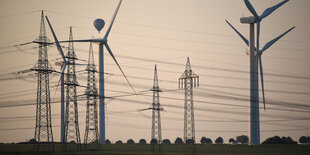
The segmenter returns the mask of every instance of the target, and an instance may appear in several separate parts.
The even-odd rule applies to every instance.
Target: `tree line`
[[[297,141],[294,141],[290,136],[286,137],[284,136],[282,137],[276,136],[268,138],[261,144],[297,144]],[[240,135],[235,138],[231,138],[227,141],[231,144],[249,144],[249,137],[246,135]],[[168,139],[164,139],[162,142],[163,144],[193,144],[195,140],[189,139],[184,142],[181,137],[177,137],[174,141],[173,143]],[[221,137],[216,138],[214,142],[213,142],[211,138],[207,138],[203,136],[200,140],[200,143],[203,144],[222,144],[224,143],[224,139]],[[304,144],[310,144],[310,137],[308,136],[301,136],[299,139],[299,143]],[[136,142],[132,139],[128,139],[130,140],[127,140],[126,144],[147,144],[147,141],[144,139],[140,139],[139,142],[135,143]],[[159,142],[155,139],[150,140],[150,144],[156,144]],[[114,143],[116,144],[122,144],[124,143],[120,140],[119,140]],[[107,139],[106,144],[110,144],[112,143],[108,140]]]
[[[267,138],[264,142],[263,140],[262,144],[297,144],[297,141],[294,141],[290,136],[284,137],[286,136],[281,137],[277,136]],[[231,138],[227,141],[231,144],[249,144],[249,137],[246,135],[240,135],[235,138]],[[190,139],[189,139],[184,142],[181,137],[177,137],[174,141],[173,143],[168,139],[164,139],[161,144],[195,144],[194,140]],[[201,137],[200,142],[201,144],[223,144],[225,140],[221,137],[216,138],[214,142],[214,143],[213,142],[211,138],[208,138],[203,136],[204,137]],[[147,144],[147,142],[145,139],[141,139],[137,142],[136,142],[132,139],[127,139],[126,143],[120,140],[116,141],[115,144]],[[300,144],[310,144],[310,137],[308,136],[301,136],[298,140]],[[24,142],[17,143],[20,144],[33,144],[37,143],[35,139],[31,139]],[[148,143],[153,144],[158,144],[158,141],[155,139],[153,139]],[[105,142],[105,144],[111,144],[111,142],[108,138]],[[75,143],[74,140],[73,142],[69,142],[71,143]]]

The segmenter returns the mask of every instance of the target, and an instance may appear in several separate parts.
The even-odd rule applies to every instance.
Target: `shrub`
[[[171,144],[170,140],[168,139],[164,139],[163,142],[163,144]]]
[[[222,137],[218,137],[215,141],[216,144],[222,144],[223,142],[223,138]]]
[[[139,144],[146,144],[146,140],[144,139],[140,139],[139,142]]]
[[[129,139],[128,141],[127,139],[127,144],[135,144],[134,140],[133,139]]]

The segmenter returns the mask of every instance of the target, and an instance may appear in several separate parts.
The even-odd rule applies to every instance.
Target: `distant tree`
[[[218,137],[215,141],[216,144],[222,144],[223,142],[223,138],[222,137]]]
[[[144,139],[140,139],[139,142],[139,144],[146,144],[146,140]]]
[[[310,136],[307,136],[306,142],[309,144],[310,144]]]
[[[68,143],[74,144],[77,143],[73,140]]]
[[[229,143],[237,142],[234,140],[236,139],[231,138],[229,139]]]
[[[236,142],[243,144],[248,144],[249,143],[249,139],[248,136],[244,135],[240,135],[242,136],[237,136],[236,138]]]
[[[305,144],[306,142],[307,144],[307,137],[305,136],[301,136],[299,139],[299,143]]]
[[[210,138],[206,138],[206,144],[212,144],[213,143],[211,139]]]
[[[290,136],[284,138],[282,136],[282,138],[286,140],[282,142],[284,143],[282,144],[297,144],[297,142],[293,140]]]
[[[124,143],[120,140],[119,140],[114,143],[118,144],[122,144]]]
[[[177,144],[183,144],[183,142],[181,138],[179,137],[177,137],[174,143]]]
[[[157,144],[158,143],[157,139],[151,139],[150,143],[153,144]]]
[[[132,139],[128,139],[127,142],[127,144],[135,144],[134,140]]]
[[[111,144],[111,141],[108,139],[106,139],[105,142],[105,144]]]
[[[34,139],[30,139],[28,142],[28,144],[36,144],[38,142]]]
[[[163,144],[171,144],[170,140],[168,139],[164,139],[163,142]]]
[[[289,137],[284,137],[280,138],[279,136],[276,136],[268,138],[261,144],[297,144],[297,142],[292,139],[292,138],[288,136]]]
[[[195,143],[193,139],[187,139],[185,143],[188,144],[194,144]]]
[[[210,138],[202,137],[200,141],[202,145],[203,144],[212,144],[213,143],[211,139]]]
[[[206,144],[206,137],[202,137],[200,141],[201,144]]]
[[[281,138],[282,143],[285,143],[287,141],[287,137],[284,136],[282,137]]]
[[[279,136],[273,136],[275,137],[270,137],[265,140],[262,144],[280,144],[282,140]]]

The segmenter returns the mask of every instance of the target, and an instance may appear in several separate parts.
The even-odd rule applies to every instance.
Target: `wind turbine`
[[[258,80],[258,61],[260,66],[260,71],[262,90],[264,108],[265,110],[265,101],[264,90],[263,73],[262,60],[261,56],[263,53],[265,51],[281,38],[296,27],[294,26],[274,39],[266,43],[262,49],[259,49],[260,24],[260,22],[278,8],[290,0],[285,0],[272,7],[268,8],[263,12],[261,16],[258,16],[255,10],[251,4],[248,0],[243,0],[247,7],[254,16],[248,17],[244,17],[240,18],[241,23],[245,23],[249,24],[250,31],[249,40],[248,40],[226,20],[229,26],[234,30],[250,49],[249,55],[250,59],[250,144],[255,145],[260,144],[260,132],[259,117],[259,113]],[[255,49],[254,42],[254,26],[255,22],[257,25],[257,43]]]
[[[108,40],[107,40],[111,30],[122,1],[123,0],[120,0],[120,1],[113,16],[110,24],[103,38],[92,39],[78,40],[74,40],[71,42],[93,42],[99,44],[99,96],[100,94],[99,100],[99,104],[100,128],[100,143],[104,143],[105,141],[105,108],[104,102],[105,104],[104,95],[104,71],[103,46],[105,46],[107,50],[120,70],[123,75],[131,88],[134,92],[136,95],[136,93],[122,69],[116,59],[109,45],[108,44]],[[58,40],[54,31],[47,16],[46,17],[49,25],[56,43],[57,47],[58,50],[63,58],[64,63],[63,70],[63,72],[67,64],[67,62],[64,57],[64,56],[60,43],[66,42],[70,42],[68,41],[58,41]],[[104,20],[100,19],[95,19],[94,24],[95,28],[100,32],[104,26]]]

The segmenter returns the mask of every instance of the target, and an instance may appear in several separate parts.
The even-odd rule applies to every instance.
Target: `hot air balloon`
[[[99,34],[100,32],[103,28],[105,24],[105,21],[102,19],[96,19],[93,24],[94,24],[94,27],[98,30]]]

